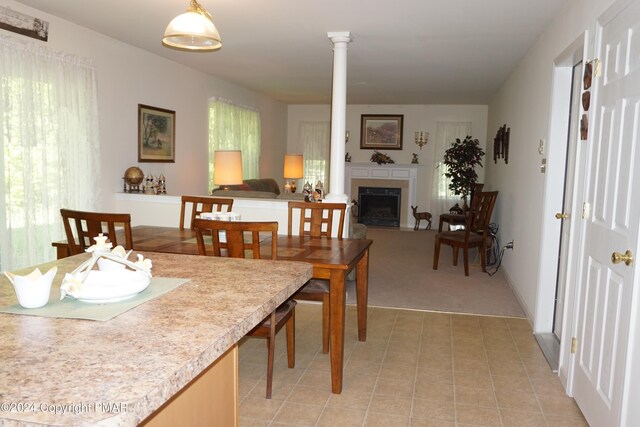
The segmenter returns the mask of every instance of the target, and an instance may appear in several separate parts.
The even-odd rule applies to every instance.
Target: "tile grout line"
[[[418,345],[418,353],[416,361],[415,371],[414,376],[414,382],[409,413],[409,419],[408,425],[411,425],[412,423],[414,404],[416,396],[415,397],[415,392],[418,381],[418,375],[420,363],[420,357],[422,352],[423,338],[424,329],[425,329],[426,316],[422,313],[422,320],[421,324],[420,337]]]
[[[491,383],[492,391],[494,395],[495,403],[496,410],[497,410],[500,422],[500,426],[504,427],[504,421],[503,417],[502,412],[498,403],[493,376],[493,371],[492,373],[491,365],[489,362],[487,350],[485,343],[485,339],[483,329],[481,325],[479,329],[486,361],[489,371],[489,375]],[[513,336],[511,339],[513,340]],[[514,344],[515,346],[515,341]]]
[[[382,368],[382,364],[388,353],[391,339],[397,323],[398,314],[396,313],[394,316],[393,325],[389,334],[382,359],[380,362],[380,368],[379,368],[376,376],[376,380],[373,387],[364,415],[361,426],[365,427],[367,418],[373,399],[380,377],[380,373]]]
[[[522,354],[514,338],[512,333],[511,326],[507,324],[508,329],[511,337],[514,342],[518,354],[518,358],[522,364],[526,374],[528,383],[530,385],[544,421],[547,426],[549,425],[549,422],[538,397],[538,393],[537,393],[530,376],[529,370],[525,365],[522,359],[521,354]]]

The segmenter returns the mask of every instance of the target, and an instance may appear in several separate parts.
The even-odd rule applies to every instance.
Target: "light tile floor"
[[[266,383],[266,347],[264,339],[244,338],[239,351],[240,426],[519,426],[587,426],[573,399],[566,396],[557,376],[552,373],[533,337],[531,328],[525,319],[464,315],[379,308],[369,308],[367,342],[358,342],[355,307],[347,306],[343,392],[339,395],[330,393],[330,373],[329,356],[321,352],[321,309],[319,305],[300,302],[296,309],[296,368],[287,369],[284,329],[278,334],[272,400],[265,399]]]

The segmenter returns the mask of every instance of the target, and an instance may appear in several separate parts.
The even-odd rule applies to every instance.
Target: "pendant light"
[[[218,31],[213,23],[211,15],[195,0],[190,0],[190,4],[186,12],[174,18],[166,28],[162,42],[165,46],[182,50],[195,51],[215,51],[222,47],[221,39]]]

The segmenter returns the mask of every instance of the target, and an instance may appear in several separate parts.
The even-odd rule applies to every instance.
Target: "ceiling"
[[[375,0],[198,0],[211,13],[222,38],[223,46],[218,52],[204,53],[181,52],[163,47],[160,42],[166,26],[172,18],[186,10],[189,0],[111,0],[107,1],[49,0],[16,0],[22,3],[167,58],[291,104],[330,103],[333,47],[327,36],[327,31],[350,31],[353,39],[347,48],[347,103],[352,104],[486,104],[568,0],[398,0],[394,2]],[[54,37],[56,27],[50,26],[50,36]]]

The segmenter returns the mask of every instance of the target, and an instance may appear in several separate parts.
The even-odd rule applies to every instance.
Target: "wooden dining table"
[[[369,249],[373,241],[369,239],[358,239],[314,238],[307,236],[295,236],[279,235],[277,243],[277,260],[301,261],[313,264],[313,279],[328,279],[330,284],[330,357],[332,392],[339,395],[342,390],[344,362],[344,345],[346,298],[346,275],[355,268],[356,272],[356,292],[358,335],[359,341],[366,341],[368,285],[368,269]],[[140,225],[132,228],[134,250],[139,251],[194,255],[198,253],[194,230],[165,227]],[[66,241],[52,243],[56,249],[58,260],[70,255]],[[265,251],[271,245],[264,244]]]

